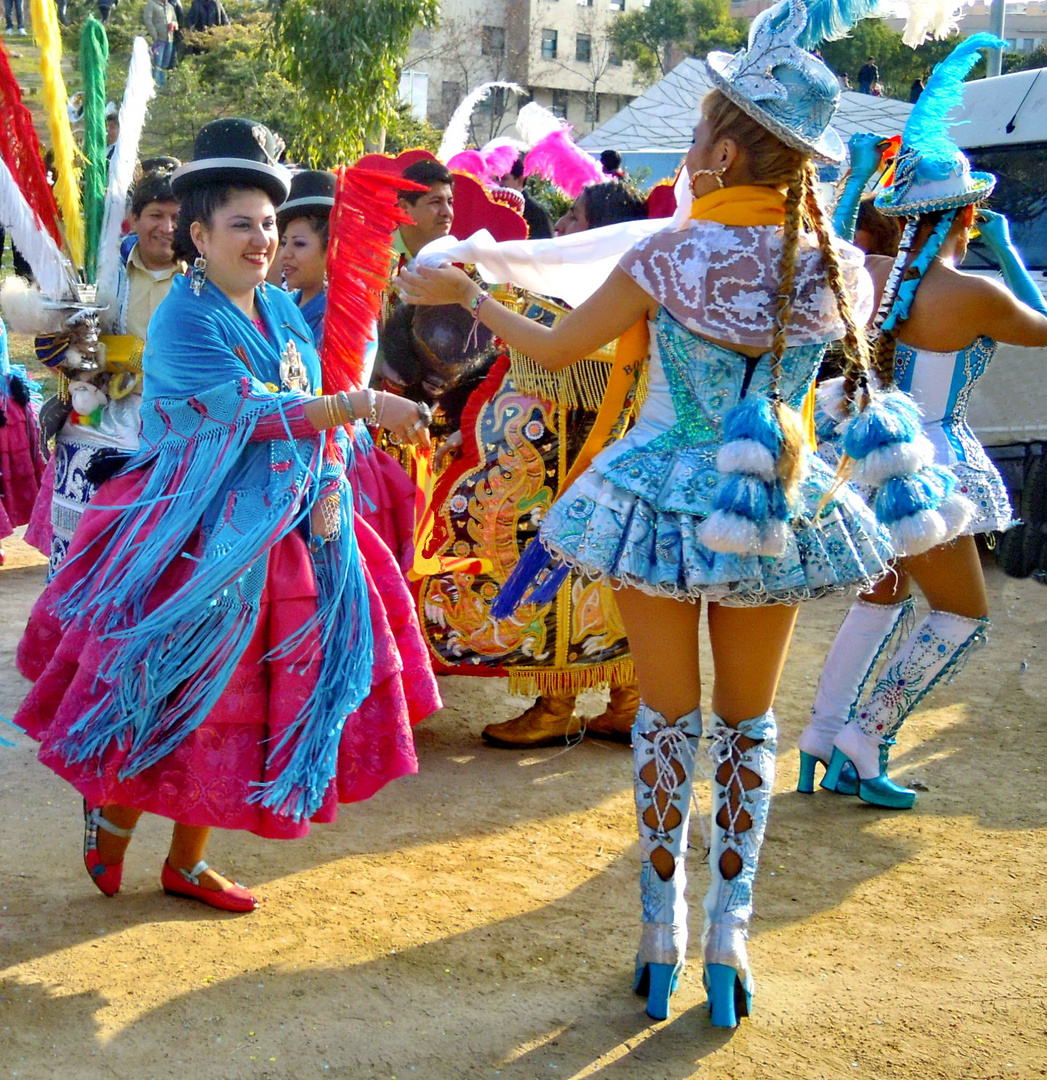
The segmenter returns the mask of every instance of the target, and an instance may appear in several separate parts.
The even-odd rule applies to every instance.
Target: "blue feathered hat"
[[[992,192],[997,179],[991,173],[972,171],[966,157],[950,137],[948,117],[951,111],[962,103],[964,80],[978,60],[981,49],[1005,47],[1005,42],[991,34],[980,32],[961,42],[950,55],[935,67],[906,124],[892,180],[875,199],[876,207],[888,216],[915,217],[925,213],[955,209],[981,201]]]
[[[878,12],[879,0],[783,0],[755,17],[750,26],[748,47],[735,53],[711,52],[704,61],[713,84],[731,101],[787,145],[825,163],[838,163],[846,157],[843,142],[831,125],[841,92],[836,76],[822,60],[808,51],[820,42],[844,37],[855,23]]]

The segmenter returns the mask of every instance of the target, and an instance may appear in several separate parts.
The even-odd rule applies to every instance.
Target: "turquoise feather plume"
[[[950,136],[948,118],[953,109],[962,103],[964,81],[980,57],[980,50],[1007,47],[1004,41],[989,33],[978,33],[961,42],[948,57],[936,65],[906,124],[903,139],[904,146],[916,146],[924,162],[940,163],[943,168],[951,168],[959,149]]]
[[[806,49],[813,49],[821,42],[838,40],[847,36],[852,28],[863,19],[878,16],[882,0],[810,0],[803,4],[806,11],[806,22],[795,43]],[[776,30],[790,18],[790,2],[781,3],[782,12],[775,17],[773,25]],[[798,1],[792,0],[793,5]]]

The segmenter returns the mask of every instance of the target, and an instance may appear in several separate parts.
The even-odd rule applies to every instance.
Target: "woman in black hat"
[[[289,198],[278,208],[277,221],[280,233],[280,245],[277,260],[284,282],[313,332],[317,350],[322,346],[324,316],[326,311],[326,265],[330,214],[334,204],[336,182],[333,173],[319,170],[305,170],[292,177]]]
[[[414,402],[369,391],[321,395],[319,362],[309,327],[287,294],[263,284],[277,245],[275,206],[287,199],[289,184],[270,131],[246,119],[210,123],[197,135],[195,161],[176,169],[172,184],[181,201],[179,230],[196,252],[191,276],[178,279],[154,316],[144,361],[141,451],[126,470],[103,486],[80,523],[69,558],[51,584],[49,601],[63,625],[57,651],[18,714],[27,730],[41,741],[40,758],[85,795],[85,865],[99,889],[111,897],[119,890],[124,850],[143,810],[177,822],[160,881],[166,891],[230,911],[251,911],[257,903],[249,891],[209,869],[203,857],[210,827],[240,828],[277,839],[303,836],[312,821],[332,821],[338,803],[366,799],[391,779],[417,770],[410,725],[440,706],[409,596],[390,554],[366,527],[354,524],[344,466],[344,425],[362,417],[419,446],[428,444],[427,426]]]

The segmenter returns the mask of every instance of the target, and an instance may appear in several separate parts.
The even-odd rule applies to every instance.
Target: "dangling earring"
[[[693,198],[699,198],[694,189],[695,180],[704,175],[713,176],[717,183],[718,187],[722,189],[724,187],[723,176],[726,170],[725,165],[718,169],[697,169],[690,177],[689,183]]]
[[[207,261],[204,256],[200,255],[194,261],[190,277],[190,287],[195,296],[199,296],[204,286],[206,279],[206,273]]]

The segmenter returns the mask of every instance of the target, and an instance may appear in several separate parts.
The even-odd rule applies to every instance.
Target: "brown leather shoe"
[[[556,745],[566,745],[570,739],[578,739],[582,732],[582,720],[574,713],[575,695],[543,695],[536,703],[519,716],[504,722],[489,725],[482,730],[482,738],[490,745],[508,748],[537,748]]]
[[[585,733],[591,737],[628,745],[631,741],[631,731],[640,701],[638,684],[634,681],[623,685],[612,686],[608,707],[604,712],[586,722]]]

